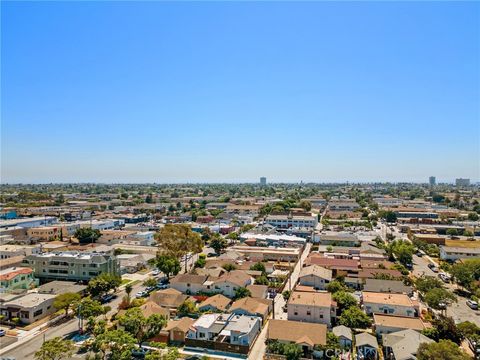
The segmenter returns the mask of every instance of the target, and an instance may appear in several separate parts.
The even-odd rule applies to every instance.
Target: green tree
[[[135,348],[136,340],[130,333],[122,330],[109,330],[96,336],[90,348],[94,352],[99,354],[102,359],[117,360],[129,360],[132,358],[131,351]]]
[[[64,293],[56,296],[53,305],[57,310],[65,310],[65,315],[68,315],[68,310],[73,306],[78,303],[81,299],[81,295],[77,293]]]
[[[473,221],[477,221],[479,220],[479,216],[476,212],[472,212],[468,214],[468,220]]]
[[[117,275],[109,273],[102,273],[95,277],[90,280],[87,287],[87,291],[94,297],[99,296],[111,290],[115,290],[120,286],[121,282],[121,277]]]
[[[140,309],[138,308],[131,308],[125,312],[125,314],[119,317],[119,324],[130,334],[137,339],[139,345],[143,342],[159,334],[162,328],[166,326],[167,320],[164,316],[156,314],[151,315],[148,318],[144,317]]]
[[[288,290],[286,290],[282,292],[282,295],[285,301],[288,301],[292,293],[292,291]]]
[[[452,236],[456,236],[458,235],[458,231],[455,229],[447,229],[446,232],[447,235]]]
[[[250,266],[250,270],[255,271],[261,271],[262,275],[266,275],[266,270],[265,266],[262,262],[258,262]]]
[[[478,337],[480,334],[480,328],[476,324],[469,321],[465,321],[458,324],[457,327],[458,330],[462,336],[462,337],[467,338]]]
[[[206,255],[204,254],[200,254],[199,257],[195,263],[195,268],[204,268],[206,264]]]
[[[128,303],[130,303],[131,297],[131,293],[133,289],[133,287],[132,283],[127,283],[125,286],[125,290],[127,297]]]
[[[336,280],[332,280],[327,286],[327,291],[333,294],[340,291],[344,291],[347,289],[345,285],[342,281]]]
[[[339,318],[339,324],[352,328],[367,328],[371,326],[371,319],[359,308],[353,306],[343,311],[343,312]]]
[[[222,265],[222,268],[226,270],[228,272],[232,271],[237,269],[236,265],[235,265],[231,263],[226,263]]]
[[[440,288],[435,288],[428,291],[423,297],[424,301],[432,308],[438,310],[443,309],[444,305],[448,305],[454,301],[456,301],[456,298],[454,294],[447,290],[439,287]]]
[[[283,347],[283,354],[286,358],[288,360],[297,360],[301,358],[303,354],[302,350],[298,345],[293,343],[288,343],[290,344],[284,344]]]
[[[75,349],[73,341],[69,340],[64,340],[60,337],[55,337],[55,338],[48,340],[43,343],[41,347],[34,355],[35,360],[57,360],[70,359],[74,353]]]
[[[157,254],[156,261],[156,265],[159,270],[164,273],[168,279],[171,275],[175,276],[180,272],[181,268],[180,262],[179,262],[178,258],[168,255]]]
[[[413,255],[415,251],[415,247],[411,242],[404,240],[395,240],[389,244],[387,251],[394,255],[399,262],[404,265],[411,264]]]
[[[310,202],[306,200],[302,200],[299,204],[299,206],[305,210],[306,211],[311,211],[312,206]]]
[[[235,291],[234,296],[234,300],[237,300],[243,298],[252,296],[250,290],[244,287],[238,287]]]
[[[86,228],[80,228],[75,231],[74,235],[78,240],[80,244],[90,243],[94,243],[95,242],[100,238],[101,234],[101,233],[98,229]]]
[[[194,314],[198,312],[196,306],[194,302],[188,299],[187,299],[178,307],[177,312],[178,314],[182,316],[186,316],[190,314]]]
[[[85,297],[79,302],[75,308],[75,315],[84,319],[87,319],[91,317],[96,317],[101,315],[104,313],[104,309],[100,302],[94,300],[89,297]]]
[[[462,339],[462,335],[455,324],[454,320],[450,317],[440,315],[432,321],[432,325],[437,329],[438,333],[438,338],[443,339],[450,340],[458,344],[459,344]]]
[[[440,340],[438,343],[434,342],[429,344],[425,343],[420,344],[416,355],[418,360],[440,360],[438,359],[447,360],[467,360],[471,358],[459,348],[458,345],[451,341],[447,340]]]
[[[417,289],[417,290],[423,293],[426,293],[431,290],[437,288],[443,288],[444,286],[442,281],[437,278],[430,276],[422,276],[424,277],[420,277],[415,281],[415,285]]]
[[[357,305],[357,301],[354,296],[349,293],[350,292],[343,291],[339,291],[333,294],[333,300],[335,300],[340,310],[342,311],[351,307]]]
[[[202,251],[204,244],[200,235],[192,230],[190,225],[183,224],[166,224],[155,236],[159,246],[166,255],[169,255],[175,258],[179,258],[188,253],[199,253]]]
[[[227,241],[224,238],[217,234],[213,237],[212,238],[209,243],[209,246],[214,249],[217,254],[220,254],[222,250],[226,248],[228,244],[227,245]]]
[[[153,287],[157,285],[157,280],[155,278],[151,277],[147,278],[143,283],[143,286],[149,287]]]

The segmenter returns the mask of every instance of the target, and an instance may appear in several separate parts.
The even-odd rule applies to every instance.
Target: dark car
[[[100,297],[100,303],[104,304],[109,302],[116,298],[116,295],[112,294],[105,294]]]
[[[432,263],[430,263],[426,266],[431,269],[435,267],[436,266]]]

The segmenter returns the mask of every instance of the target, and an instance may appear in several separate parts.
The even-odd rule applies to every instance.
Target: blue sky
[[[478,182],[480,170],[480,30],[480,3],[469,2],[296,2],[190,2],[2,2],[1,20],[2,182],[215,182],[257,181],[263,175],[270,181],[426,181],[429,175],[437,176],[438,181],[452,181],[457,177],[468,177]]]

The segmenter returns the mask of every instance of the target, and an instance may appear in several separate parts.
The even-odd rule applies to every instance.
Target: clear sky
[[[468,177],[478,182],[480,171],[480,3],[470,2],[276,2],[1,2],[2,182],[229,182],[256,181],[263,175],[270,181],[426,181],[431,174],[439,181],[452,181],[457,177]]]

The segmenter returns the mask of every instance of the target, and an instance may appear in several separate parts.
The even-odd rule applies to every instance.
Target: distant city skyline
[[[262,175],[270,182],[426,182],[434,175],[437,183],[454,183],[457,178],[469,178],[473,184],[480,180],[480,31],[480,4],[476,2],[67,2],[2,2],[1,125],[1,183],[202,183],[257,183]]]

